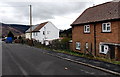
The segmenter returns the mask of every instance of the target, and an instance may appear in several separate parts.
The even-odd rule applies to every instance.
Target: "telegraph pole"
[[[32,40],[32,5],[30,5],[30,40]]]

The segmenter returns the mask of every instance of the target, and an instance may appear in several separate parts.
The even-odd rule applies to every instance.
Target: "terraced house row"
[[[82,53],[91,53],[96,56],[99,56],[113,59],[120,60],[120,2],[109,2],[102,4],[91,7],[87,9],[71,24],[72,28],[72,41],[73,41],[72,45],[72,49],[75,51]]]

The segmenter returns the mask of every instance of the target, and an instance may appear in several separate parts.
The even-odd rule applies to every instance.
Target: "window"
[[[50,31],[47,31],[47,34],[50,34]]]
[[[103,23],[102,26],[102,32],[111,32],[111,23],[109,22],[107,23]]]
[[[80,50],[80,48],[81,44],[78,42],[76,42],[76,49],[79,50]]]
[[[90,33],[90,25],[84,25],[84,33]]]
[[[100,46],[99,50],[100,48],[99,52],[104,54],[108,54],[107,53],[109,50],[109,46],[107,45],[100,45]]]
[[[37,37],[37,33],[36,31],[36,35]]]
[[[45,35],[45,31],[43,31],[43,35]]]
[[[33,36],[35,36],[35,33],[33,33]]]
[[[86,41],[85,46],[87,50],[88,48],[88,43]]]

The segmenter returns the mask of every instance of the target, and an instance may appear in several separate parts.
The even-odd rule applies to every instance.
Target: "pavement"
[[[59,53],[52,53],[52,51],[43,50],[38,48],[32,47],[26,45],[16,44],[7,44],[3,43],[2,46],[2,75],[5,76],[12,76],[19,77],[15,75],[24,75],[28,76],[29,75],[33,75],[33,77],[37,75],[37,76],[46,75],[54,75],[56,76],[61,75],[66,76],[64,75],[75,76],[87,76],[91,75],[96,77],[101,76],[107,76],[116,77],[116,75],[110,73],[105,71],[101,70],[85,65],[75,62],[71,59],[68,59],[68,56],[70,58],[75,58],[68,55],[67,55],[65,59],[65,55],[63,55]]]
[[[58,52],[52,51],[43,50],[41,48],[41,51],[43,51],[44,54],[45,52],[50,55],[55,56],[59,58],[63,59],[77,63],[92,67],[97,69],[111,73],[116,75],[120,75],[120,65],[110,63],[102,61],[90,59],[84,57],[80,57],[71,55]]]

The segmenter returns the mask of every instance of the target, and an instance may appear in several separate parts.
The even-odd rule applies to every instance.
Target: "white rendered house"
[[[46,43],[44,44],[48,45],[50,41],[57,39],[59,39],[59,29],[53,24],[51,23],[53,22],[48,22],[50,21],[46,22],[45,22],[38,25],[32,26],[32,39],[36,40],[42,43],[42,44]],[[27,30],[25,36],[26,34],[26,39],[30,39],[30,29]]]

